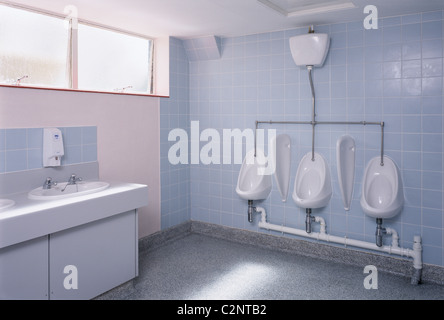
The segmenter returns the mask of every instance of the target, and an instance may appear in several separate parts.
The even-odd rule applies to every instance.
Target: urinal
[[[243,200],[265,200],[269,195],[272,188],[272,179],[271,175],[263,174],[264,169],[267,165],[263,160],[265,159],[263,152],[258,149],[256,158],[254,150],[250,151],[245,158],[239,174],[236,188],[236,192]]]
[[[283,202],[286,202],[288,194],[290,178],[291,162],[291,140],[289,136],[285,134],[275,137],[272,141],[272,150],[274,154],[272,158],[274,161],[274,168],[275,170],[274,177]]]
[[[387,219],[392,218],[399,214],[404,204],[404,196],[402,180],[398,167],[393,160],[386,156],[384,158],[384,165],[381,167],[381,158],[377,157],[372,159],[367,166],[364,174],[361,199],[360,203],[363,210],[368,216],[378,219]]]
[[[312,160],[312,153],[310,152],[303,158],[298,168],[292,197],[295,203],[300,207],[307,209],[321,208],[327,206],[331,198],[332,194],[331,179],[330,170],[326,161],[322,155],[315,153],[315,161]]]
[[[337,153],[336,151],[338,180],[344,206],[345,211],[349,211],[350,209],[352,199],[355,171],[355,154],[356,148],[355,141],[350,135],[345,135],[340,138],[337,142]]]

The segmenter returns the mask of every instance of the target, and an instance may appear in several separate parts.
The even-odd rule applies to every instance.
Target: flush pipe
[[[315,106],[316,101],[315,96],[315,91],[314,87],[312,74],[313,66],[307,66],[310,84],[312,95],[312,119],[311,123],[312,127],[312,161],[315,161],[315,135],[316,115],[316,111]]]
[[[397,255],[403,257],[408,257],[413,259],[414,275],[412,276],[411,283],[415,285],[419,284],[421,280],[423,264],[422,259],[422,240],[420,236],[415,236],[414,239],[413,249],[408,249],[399,247],[398,242],[398,233],[393,229],[387,228],[386,230],[387,234],[391,234],[393,237],[393,242],[391,246],[383,245],[380,247],[373,243],[330,235],[326,233],[326,227],[324,219],[318,217],[314,217],[316,222],[321,223],[321,228],[320,232],[314,232],[308,233],[304,230],[268,223],[265,209],[261,207],[256,207],[255,211],[261,214],[261,220],[258,226],[263,229],[275,231],[313,239],[319,241],[340,244],[344,245],[345,247],[349,246],[381,252],[387,253],[393,255]]]

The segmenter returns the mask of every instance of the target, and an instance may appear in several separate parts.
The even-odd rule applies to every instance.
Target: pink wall
[[[100,172],[100,179],[108,181],[119,181],[146,184],[149,188],[149,206],[139,209],[139,237],[144,237],[160,230],[160,144],[159,111],[160,98],[137,96],[48,90],[0,87],[0,128],[16,128],[86,126],[98,126],[98,157]]]

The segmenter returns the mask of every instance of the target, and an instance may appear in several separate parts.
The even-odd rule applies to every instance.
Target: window
[[[0,5],[0,83],[9,84],[16,84],[18,79],[22,78],[21,83],[32,84],[43,86],[60,87],[68,87],[69,71],[66,66],[69,58],[69,32],[64,26],[64,20],[41,14],[37,14],[27,11]]]
[[[82,24],[79,24],[78,35],[78,59],[79,63],[78,70],[78,89],[106,91],[112,90],[116,91],[135,92],[145,92],[149,90],[150,82],[150,42],[144,39],[123,34]]]
[[[121,92],[149,94],[153,93],[153,79],[152,75],[153,57],[153,40],[146,38],[80,21],[76,30],[70,27],[66,18],[0,5],[0,84],[18,85],[18,84],[92,91]]]

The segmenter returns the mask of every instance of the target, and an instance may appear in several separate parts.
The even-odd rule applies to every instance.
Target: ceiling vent
[[[297,16],[310,15],[354,8],[357,7],[349,0],[256,0],[269,8],[287,17],[293,17]]]

